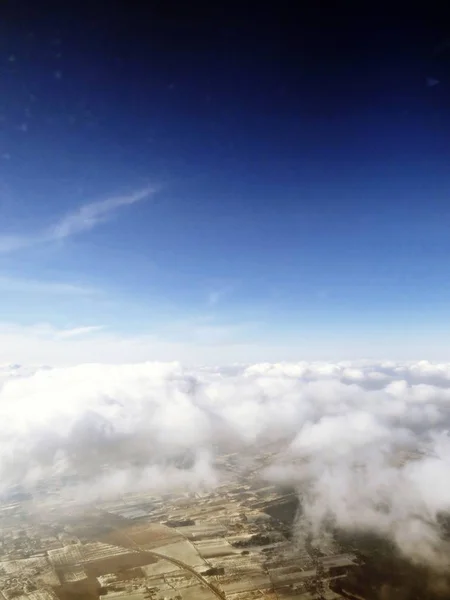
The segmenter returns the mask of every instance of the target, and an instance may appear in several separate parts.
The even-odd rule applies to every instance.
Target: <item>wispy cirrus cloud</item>
[[[187,364],[216,364],[224,362],[247,362],[247,356],[254,355],[263,360],[268,352],[268,348],[256,343],[250,334],[252,329],[251,324],[226,324],[186,320],[184,323],[180,321],[138,333],[119,331],[109,325],[78,323],[62,327],[46,322],[27,324],[0,321],[0,363],[19,363],[65,365],[90,362],[110,362],[115,363],[160,360],[168,361],[181,360]]]
[[[131,194],[120,196],[111,197],[104,200],[90,203],[81,206],[73,212],[67,214],[53,224],[41,231],[36,233],[20,235],[0,234],[0,253],[7,253],[33,246],[37,244],[61,240],[88,231],[105,222],[119,209],[131,205],[148,198],[156,191],[154,187],[146,187]]]
[[[19,325],[14,323],[0,322],[0,335],[5,333],[22,334],[42,340],[47,339],[58,340],[64,338],[76,337],[95,332],[104,329],[104,327],[99,325],[91,326],[83,326],[60,328],[53,325],[47,322],[39,322],[32,325]]]
[[[19,235],[4,235],[0,234],[0,253],[4,253],[3,254],[16,251],[25,247],[31,246],[43,240],[38,237],[30,235],[31,236]]]
[[[61,330],[55,334],[57,338],[61,338],[64,339],[78,337],[88,335],[104,329],[104,326],[85,326],[81,327],[78,327],[70,329]]]
[[[117,209],[134,204],[149,197],[154,190],[153,188],[145,188],[129,195],[109,198],[105,200],[83,205],[76,211],[67,215],[49,229],[47,234],[50,239],[62,239],[92,229],[96,226],[106,221]]]
[[[97,289],[77,284],[63,282],[39,280],[23,278],[19,278],[4,276],[0,276],[0,292],[9,293],[7,292],[38,294],[61,295],[90,296],[98,293]]]

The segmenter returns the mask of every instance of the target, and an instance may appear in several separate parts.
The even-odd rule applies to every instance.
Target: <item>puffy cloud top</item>
[[[450,439],[447,433],[450,422],[450,364],[419,363],[266,363],[242,367],[187,370],[177,363],[152,363],[116,365],[83,365],[62,369],[43,368],[32,370],[15,365],[0,366],[0,483],[3,492],[16,483],[32,488],[71,482],[83,487],[83,497],[91,499],[133,488],[160,489],[214,485],[221,479],[214,460],[216,453],[229,449],[246,448],[255,452],[268,443],[279,442],[279,452],[263,475],[266,479],[294,484],[301,494],[304,514],[317,529],[331,516],[343,527],[369,527],[392,537],[406,553],[437,560],[444,548],[438,525],[440,516],[450,510]]]

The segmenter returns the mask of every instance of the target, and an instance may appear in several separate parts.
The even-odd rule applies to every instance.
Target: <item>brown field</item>
[[[102,538],[102,541],[114,545],[125,547],[133,545],[150,549],[180,541],[184,538],[175,530],[160,524],[151,523],[126,526],[121,522],[121,526],[115,529]]]

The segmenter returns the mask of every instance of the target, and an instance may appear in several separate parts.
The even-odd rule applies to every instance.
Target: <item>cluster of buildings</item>
[[[259,598],[269,600],[330,600],[342,598],[335,584],[356,566],[356,556],[339,551],[331,540],[312,541],[308,533],[303,531],[295,494],[289,491],[283,493],[248,474],[234,473],[223,486],[202,494],[181,493],[159,497],[149,494],[128,494],[115,501],[82,508],[65,506],[63,510],[37,506],[29,501],[0,506],[0,600],[66,600],[107,598],[113,600],[247,600]],[[232,473],[233,455],[222,457],[223,464]]]

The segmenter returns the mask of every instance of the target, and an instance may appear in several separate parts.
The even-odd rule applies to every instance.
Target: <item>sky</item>
[[[341,527],[366,526],[394,540],[406,555],[448,565],[448,545],[441,546],[439,515],[450,510],[450,487],[445,484],[449,468],[450,310],[450,36],[445,15],[421,6],[393,17],[361,4],[346,11],[319,3],[301,3],[296,12],[283,0],[266,10],[258,3],[151,2],[139,9],[134,3],[11,0],[0,5],[0,492],[19,482],[30,487],[75,472],[81,488],[66,493],[84,501],[130,489],[216,486],[222,479],[214,464],[218,446],[249,452],[267,441],[285,442],[285,451],[273,459],[264,476],[268,481],[298,486],[306,516],[318,530],[331,514]],[[191,452],[194,465],[186,471],[174,466],[182,453]],[[413,461],[395,461],[411,449],[422,453]]]
[[[293,14],[282,1],[266,13],[257,7],[205,6],[195,3],[151,3],[145,10],[119,3],[65,3],[59,7],[22,1],[2,4],[0,27],[0,362],[54,364],[156,360],[222,364],[238,362],[359,359],[450,360],[449,198],[450,186],[450,46],[442,15],[411,11],[394,18],[380,12],[376,14],[304,8]]]

